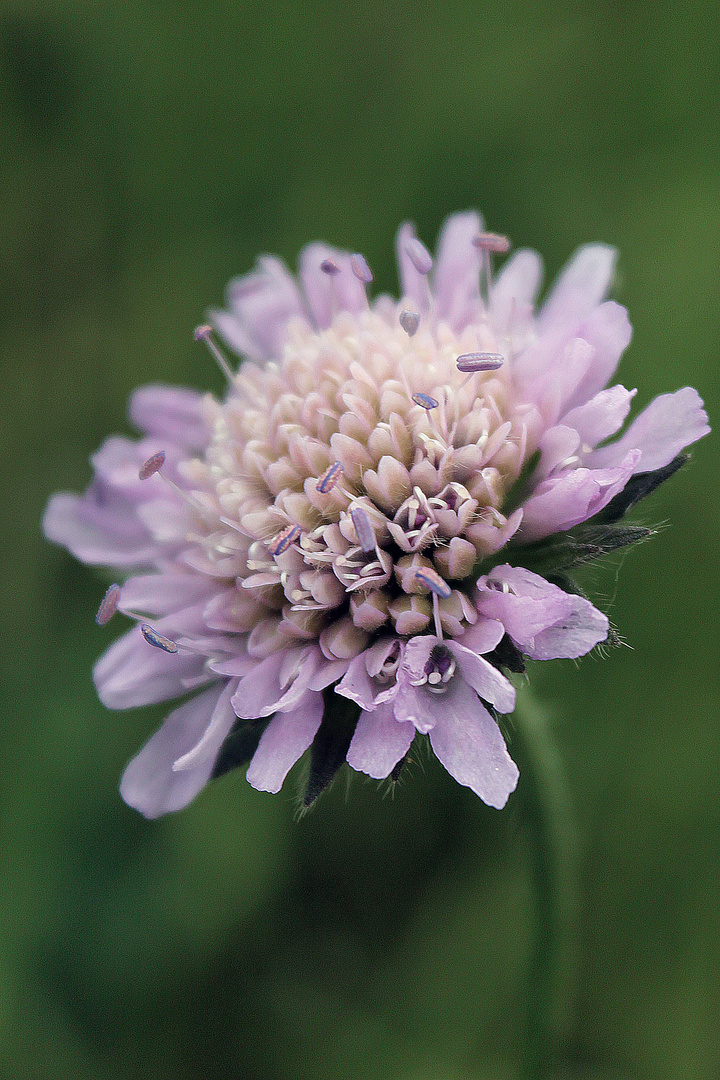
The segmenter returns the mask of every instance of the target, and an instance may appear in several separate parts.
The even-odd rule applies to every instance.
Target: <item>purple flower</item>
[[[210,314],[216,330],[244,359],[223,400],[158,385],[135,391],[129,418],[144,434],[139,441],[111,437],[93,458],[95,477],[85,495],[57,494],[50,500],[43,523],[47,537],[88,563],[113,567],[126,579],[103,599],[97,622],[105,624],[117,607],[137,623],[98,660],[94,675],[100,699],[112,709],[183,698],[125,772],[120,793],[149,818],[186,805],[213,776],[249,761],[248,780],[258,789],[277,792],[297,758],[310,749],[309,804],[343,762],[376,778],[397,777],[415,737],[428,737],[435,754],[453,776],[493,806],[502,808],[519,778],[497,722],[514,707],[515,692],[506,673],[524,671],[524,660],[582,656],[609,635],[608,621],[572,583],[574,566],[647,536],[649,530],[619,523],[625,512],[683,463],[682,450],[709,431],[701,400],[690,387],[655,399],[621,434],[635,392],[618,385],[605,389],[631,336],[625,309],[605,299],[616,256],[604,245],[585,246],[573,258],[538,311],[533,306],[542,271],[536,254],[520,250],[493,279],[491,259],[509,247],[471,212],[452,216],[443,228],[435,261],[407,224],[396,239],[403,299],[366,298],[372,275],[364,259],[315,243],[302,252],[298,282],[277,258],[263,257],[255,271],[229,284],[226,310]]]

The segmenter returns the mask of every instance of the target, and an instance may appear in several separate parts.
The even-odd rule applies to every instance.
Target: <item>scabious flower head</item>
[[[84,495],[55,494],[43,519],[46,535],[87,563],[109,566],[132,576],[107,590],[96,619],[103,625],[117,608],[137,621],[99,660],[94,671],[99,697],[108,707],[120,709],[184,697],[124,773],[120,793],[149,818],[185,806],[211,778],[248,761],[247,779],[258,789],[276,792],[296,760],[311,747],[306,803],[312,801],[344,761],[375,778],[397,777],[416,734],[427,737],[445,769],[491,806],[503,807],[519,777],[498,725],[498,715],[513,711],[515,691],[506,673],[524,671],[524,660],[582,656],[607,637],[610,625],[567,575],[576,565],[646,536],[649,530],[617,523],[627,510],[682,464],[681,450],[709,431],[701,400],[691,387],[657,398],[612,442],[628,416],[634,392],[618,385],[605,389],[632,334],[624,308],[605,299],[615,260],[613,249],[595,243],[578,251],[536,313],[533,306],[542,273],[538,255],[519,250],[493,279],[491,260],[510,246],[470,211],[445,222],[435,261],[407,224],[396,237],[402,299],[366,298],[372,275],[364,258],[315,244],[302,251],[298,282],[277,258],[262,257],[255,271],[230,283],[226,310],[211,313],[214,328],[243,360],[236,373],[220,358],[229,380],[224,400],[162,385],[133,393],[129,419],[144,433],[140,441],[111,437],[92,459],[96,477]],[[196,331],[217,352],[208,326]]]

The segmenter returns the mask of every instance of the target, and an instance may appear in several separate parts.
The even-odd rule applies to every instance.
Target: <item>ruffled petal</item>
[[[152,565],[158,554],[157,544],[136,516],[135,506],[117,497],[106,499],[97,498],[92,489],[82,497],[71,493],[58,493],[49,500],[42,522],[43,533],[49,541],[65,547],[79,560],[91,565],[107,565],[120,568]]]
[[[586,447],[592,448],[616,433],[622,425],[628,414],[636,390],[628,390],[620,384],[601,391],[584,404],[570,410],[562,419],[562,425],[573,429],[577,432],[580,442]]]
[[[453,215],[446,220],[439,236],[436,261],[433,276],[433,290],[437,317],[448,321],[457,332],[478,315],[480,309],[479,300],[479,280],[480,256],[472,241],[483,228],[482,219],[478,213],[470,211]]]
[[[571,330],[587,317],[604,298],[611,282],[617,256],[615,249],[603,244],[590,244],[579,249],[557,279],[538,316],[539,329],[543,333],[551,332],[560,327],[566,327]]]
[[[626,309],[613,301],[607,301],[595,309],[576,331],[577,336],[585,340],[594,352],[591,364],[581,380],[565,398],[565,408],[569,409],[577,406],[588,400],[606,385],[615,372],[622,354],[630,343],[632,331]]]
[[[541,259],[535,252],[525,249],[517,252],[507,260],[498,275],[492,287],[490,301],[493,326],[499,335],[510,333],[518,322],[522,324],[530,318],[542,277],[543,269]]]
[[[295,707],[300,699],[306,692],[309,679],[319,665],[319,649],[305,646],[273,653],[258,663],[248,675],[241,679],[232,704],[241,719],[256,719],[280,710],[287,711]]]
[[[277,793],[290,769],[312,743],[321,723],[323,712],[323,699],[320,693],[309,692],[292,712],[277,713],[264,731],[247,772],[247,780],[255,789]]]
[[[516,646],[531,659],[575,658],[585,654],[607,637],[609,626],[608,619],[585,598],[565,592],[527,569],[506,564],[495,568],[489,575],[484,575],[478,582],[479,593],[478,608],[484,614],[499,620]]]
[[[515,707],[515,689],[500,671],[483,658],[456,641],[448,641],[447,646],[455,658],[463,679],[482,699],[491,703],[502,713],[511,713]]]
[[[193,799],[209,780],[217,753],[236,718],[230,704],[230,697],[235,684],[231,682],[227,685],[219,684],[195,697],[170,713],[161,727],[126,768],[120,787],[120,793],[125,802],[149,818],[155,818],[163,814],[181,809]],[[213,748],[192,767],[182,771],[173,771],[173,764],[200,742],[210,727],[214,727]]]
[[[682,450],[710,432],[707,415],[701,398],[693,388],[686,387],[676,392],[658,396],[636,418],[625,433],[617,442],[597,450],[586,459],[588,465],[594,468],[612,466],[620,462],[627,453],[637,448],[642,454],[634,471],[650,472],[667,465]]]
[[[347,755],[347,760],[351,767],[357,771],[363,772],[376,779],[386,778],[408,751],[415,735],[415,727],[408,723],[400,723],[395,719],[391,702],[376,707],[373,712],[365,711],[361,712]]]
[[[214,595],[218,589],[213,581],[191,573],[169,571],[160,573],[142,575],[129,578],[122,586],[118,609],[128,614],[141,613],[157,619],[195,604]],[[223,626],[216,629],[234,629]]]
[[[566,530],[598,513],[625,485],[636,468],[641,456],[640,451],[630,451],[619,465],[613,468],[599,469],[580,468],[566,471],[541,483],[536,491],[524,504],[524,517],[518,536],[524,542],[539,540],[554,533]]]
[[[429,732],[430,741],[435,755],[457,782],[470,788],[487,804],[499,809],[503,807],[517,783],[519,771],[509,755],[499,728],[477,697],[474,690],[458,679],[453,693],[438,697],[435,723]]]

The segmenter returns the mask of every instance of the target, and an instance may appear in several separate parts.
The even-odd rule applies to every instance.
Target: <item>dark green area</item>
[[[108,581],[42,541],[38,523],[49,492],[85,486],[88,456],[108,433],[127,430],[124,401],[134,385],[155,380],[220,390],[221,378],[191,333],[230,278],[269,250],[293,262],[301,245],[317,237],[366,254],[380,290],[395,290],[392,238],[400,220],[412,216],[429,244],[447,212],[475,205],[517,245],[537,247],[554,274],[578,243],[604,239],[622,250],[614,296],[629,308],[636,335],[619,372],[641,407],[657,393],[697,385],[716,424],[720,413],[720,198],[718,15],[715,3],[442,2],[429,7],[376,0],[354,3],[91,2],[6,0],[0,15],[0,301],[2,500],[2,872],[0,876],[0,1073],[21,1080],[226,1080],[375,1080],[504,1080],[518,1076],[531,913],[528,848],[517,799],[502,814],[486,808],[416,748],[392,792],[356,776],[347,791],[341,776],[304,817],[297,775],[278,797],[255,793],[237,769],[218,780],[185,812],[150,824],[123,806],[115,790],[123,765],[163,717],[160,709],[113,715],[96,703],[90,665],[121,628],[96,629],[93,617]],[[717,439],[699,444],[689,465],[633,512],[632,521],[659,531],[651,541],[583,570],[580,585],[608,612],[625,646],[577,663],[531,664],[528,677],[550,709],[579,819],[582,873],[575,1003],[564,1015],[563,1080],[715,1080],[720,1054],[720,837],[717,610],[719,593]]]

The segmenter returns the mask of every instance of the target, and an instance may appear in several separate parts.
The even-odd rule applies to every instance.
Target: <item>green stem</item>
[[[527,984],[526,1029],[523,1080],[546,1080],[554,1072],[560,1035],[567,1022],[573,982],[577,908],[578,843],[566,782],[560,758],[552,738],[548,714],[532,700],[527,690],[522,689],[514,716],[515,728],[512,749],[520,768],[518,795],[528,836],[531,878],[534,905]]]

